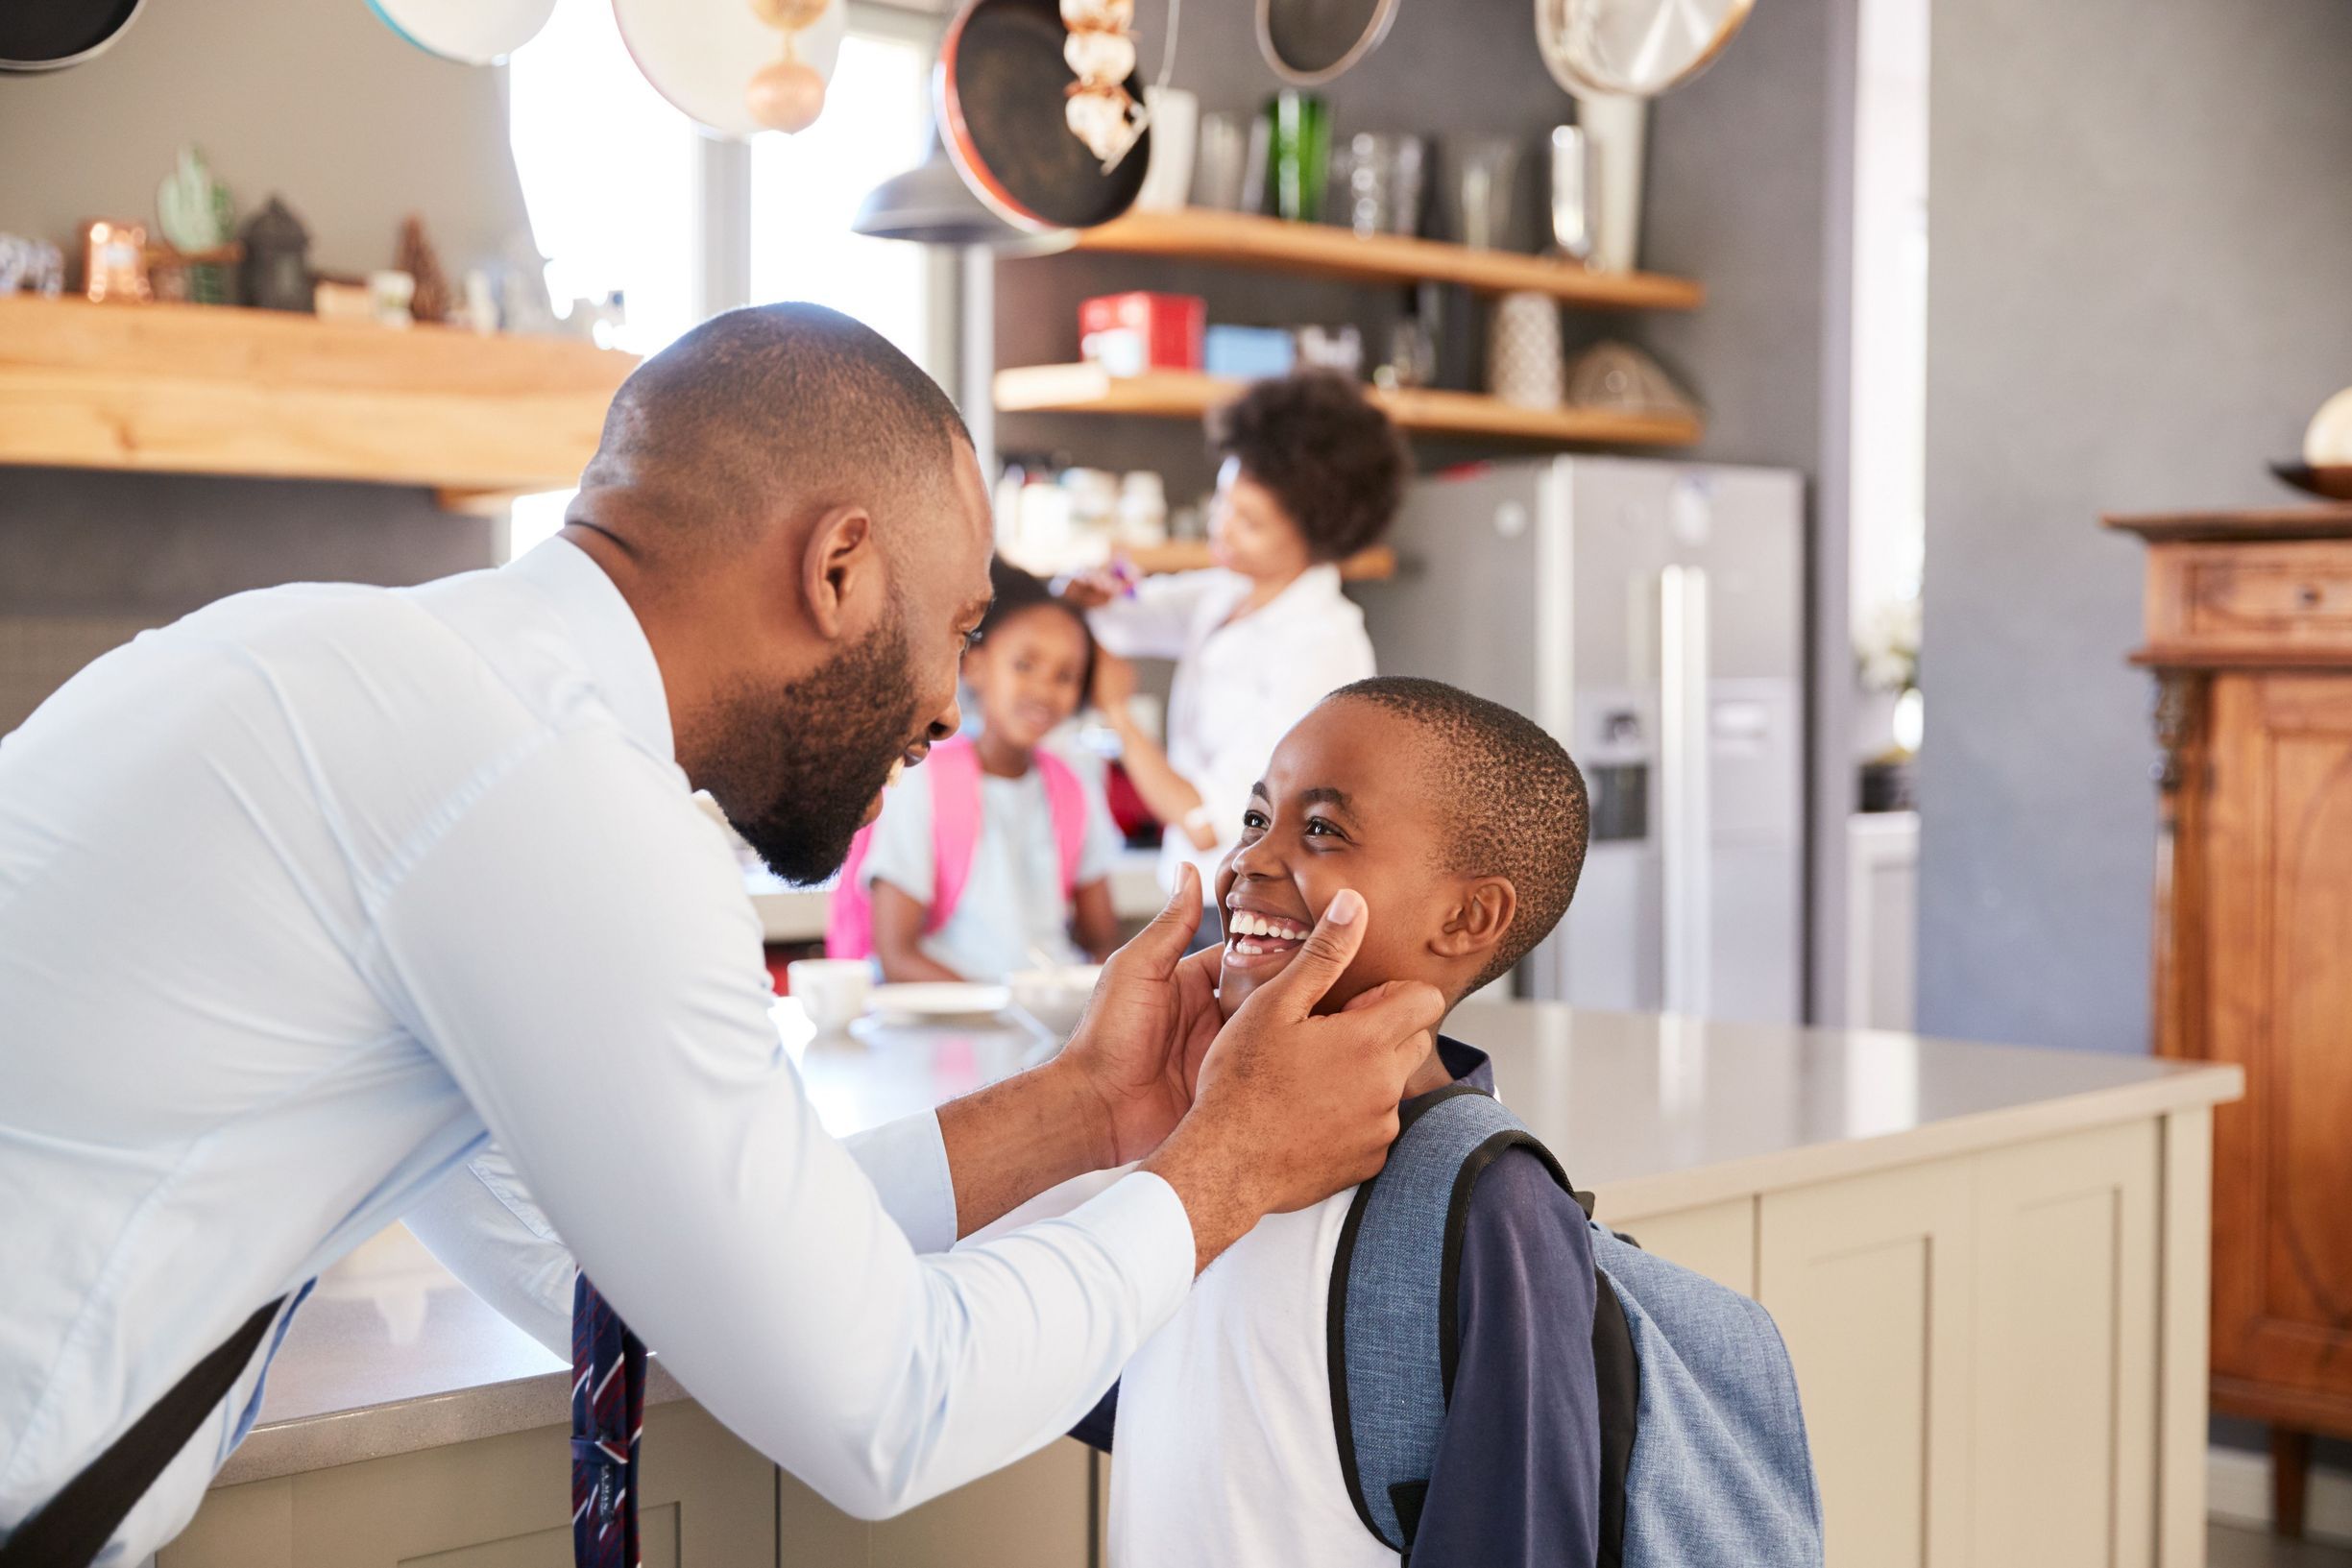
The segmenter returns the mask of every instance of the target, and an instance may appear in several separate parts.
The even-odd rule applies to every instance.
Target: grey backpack
[[[1600,1568],[1817,1568],[1824,1558],[1820,1506],[1791,1364],[1773,1320],[1758,1303],[1595,1225],[1590,1234],[1597,1274],[1592,1339],[1599,1402],[1601,1463]],[[1553,1155],[1495,1098],[1459,1085],[1417,1102],[1378,1177],[1358,1189],[1337,1243],[1328,1314],[1332,1407],[1344,1475],[1359,1516],[1376,1537],[1408,1560],[1450,1395],[1458,1346],[1455,1291],[1470,1194],[1480,1173],[1508,1147],[1530,1147],[1563,1187],[1574,1193]],[[1590,1196],[1574,1194],[1588,1218]]]

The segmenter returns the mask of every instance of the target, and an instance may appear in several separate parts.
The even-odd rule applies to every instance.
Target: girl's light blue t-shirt
[[[971,981],[997,981],[1016,970],[1088,960],[1067,934],[1072,910],[1060,892],[1059,852],[1042,775],[1033,767],[1021,779],[1002,779],[982,772],[981,827],[964,890],[947,924],[921,941],[922,952]],[[886,795],[861,875],[861,882],[885,881],[928,907],[934,892],[932,773],[920,768]],[[1086,885],[1110,874],[1122,842],[1100,789],[1079,770],[1088,816],[1075,885]]]

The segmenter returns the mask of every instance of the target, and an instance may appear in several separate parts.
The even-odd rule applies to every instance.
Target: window
[[[751,303],[791,299],[816,301],[860,318],[936,374],[941,361],[931,254],[926,247],[854,234],[849,227],[864,196],[883,181],[916,164],[928,148],[932,49],[927,42],[854,31],[844,41],[821,118],[799,136],[761,136],[750,145],[749,283]]]
[[[747,146],[704,137],[638,73],[620,38],[608,0],[560,0],[546,28],[509,65],[510,140],[533,231],[560,314],[573,299],[622,294],[627,315],[614,346],[651,354],[706,317],[740,304],[800,298],[828,305],[863,320],[948,383],[956,336],[953,261],[923,247],[856,235],[848,228],[868,190],[919,161],[929,145],[931,76],[938,20],[851,0],[848,29],[819,122],[799,136],[763,135]],[[556,530],[571,491],[521,498],[510,520],[508,551],[520,553]]]

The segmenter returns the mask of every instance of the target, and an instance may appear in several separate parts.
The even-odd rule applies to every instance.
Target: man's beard
[[[781,688],[743,688],[721,698],[715,718],[726,743],[701,781],[737,830],[777,875],[797,884],[820,881],[839,870],[867,809],[918,729],[904,618],[898,616],[810,675]]]

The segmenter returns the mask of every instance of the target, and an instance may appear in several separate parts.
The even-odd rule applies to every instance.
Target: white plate
[[[744,98],[752,74],[781,57],[781,35],[759,19],[745,0],[614,0],[614,13],[622,38],[640,71],[667,101],[704,128],[723,136],[745,138],[768,129],[753,118]],[[797,36],[798,58],[830,83],[846,30],[846,0],[834,0],[815,22]]]
[[[492,64],[506,58],[537,35],[551,15],[556,0],[367,0],[371,11],[404,40],[427,53],[468,64]]]
[[[1006,986],[950,982],[908,982],[877,986],[870,995],[869,1011],[885,1017],[918,1018],[966,1018],[995,1016],[1010,1006],[1010,992]]]

